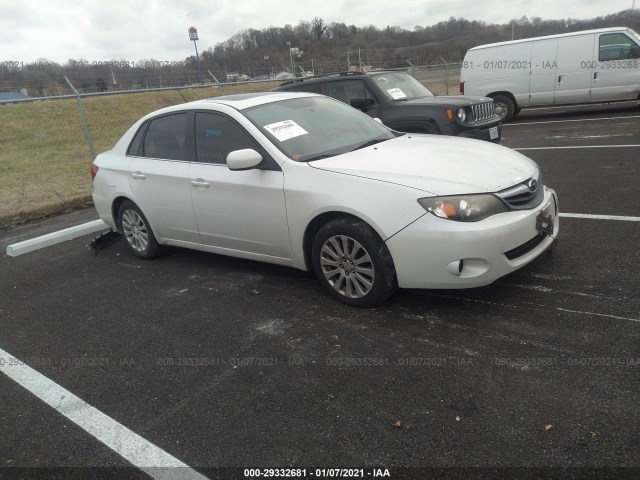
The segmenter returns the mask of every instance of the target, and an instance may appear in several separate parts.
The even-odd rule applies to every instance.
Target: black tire
[[[513,101],[510,97],[502,95],[497,95],[493,97],[496,112],[500,117],[502,122],[507,122],[511,120],[516,113],[516,107]]]
[[[125,240],[126,245],[133,254],[144,259],[150,259],[156,257],[159,252],[159,246],[147,219],[138,206],[131,201],[127,200],[120,205],[118,212],[117,223],[118,230]]]
[[[332,220],[319,229],[312,243],[312,263],[320,283],[337,299],[347,304],[358,307],[370,307],[380,304],[392,295],[397,288],[396,273],[392,258],[385,244],[373,229],[366,223],[357,219],[344,217]]]

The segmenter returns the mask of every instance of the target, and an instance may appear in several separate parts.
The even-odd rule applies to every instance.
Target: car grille
[[[542,175],[540,171],[538,174],[527,180],[512,187],[507,188],[495,194],[510,206],[511,210],[522,210],[531,209],[541,204],[544,198],[544,188]]]
[[[496,116],[495,112],[494,103],[493,101],[485,103],[477,104],[471,106],[473,119],[474,122],[478,122],[486,120],[492,118]]]

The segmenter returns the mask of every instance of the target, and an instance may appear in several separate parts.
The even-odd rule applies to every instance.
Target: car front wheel
[[[136,204],[128,200],[123,202],[118,211],[118,230],[123,236],[130,251],[135,255],[141,258],[150,259],[156,256],[158,252],[158,244],[155,237],[145,216]]]
[[[359,307],[371,307],[379,304],[393,294],[397,287],[395,270],[392,258],[385,244],[371,227],[361,220],[346,218],[338,218],[324,225],[317,233],[312,246],[312,259],[315,272],[320,282],[334,297],[347,304]]]

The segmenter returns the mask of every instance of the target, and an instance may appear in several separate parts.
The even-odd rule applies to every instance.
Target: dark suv
[[[294,91],[320,93],[334,98],[361,110],[374,118],[378,118],[388,127],[401,132],[439,134],[466,137],[499,143],[501,138],[501,127],[500,118],[495,113],[493,100],[489,98],[458,96],[436,96],[408,73],[387,71],[377,72],[359,73],[350,72],[297,79],[286,82],[272,91]]]

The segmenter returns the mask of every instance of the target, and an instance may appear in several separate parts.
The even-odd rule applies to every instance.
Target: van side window
[[[621,33],[614,33],[610,34],[601,34],[599,40],[599,61],[611,61],[638,58],[640,57],[640,47],[628,37]]]

